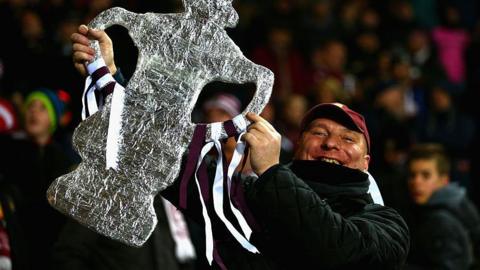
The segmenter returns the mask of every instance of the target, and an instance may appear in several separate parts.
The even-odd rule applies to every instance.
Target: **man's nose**
[[[329,135],[325,137],[322,143],[322,148],[325,149],[338,149],[339,147],[339,139],[335,136]]]

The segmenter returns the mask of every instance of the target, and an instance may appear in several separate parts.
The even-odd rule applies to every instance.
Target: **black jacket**
[[[425,205],[412,205],[412,215],[408,218],[408,222],[411,228],[412,238],[412,249],[408,259],[409,267],[415,267],[423,269],[471,269],[478,257],[480,241],[480,220],[478,212],[471,202],[467,199],[465,190],[455,185],[451,184],[434,193]]]
[[[251,241],[262,254],[253,254],[243,249],[230,237],[225,237],[215,242],[221,258],[228,269],[354,269],[362,266],[368,269],[401,269],[409,248],[409,234],[407,226],[400,215],[393,209],[374,204],[370,196],[367,192],[369,183],[367,175],[359,171],[336,165],[320,162],[294,161],[289,167],[281,165],[274,166],[257,179],[251,177],[243,179],[246,201],[255,219],[258,226],[253,226]],[[172,188],[162,194],[168,196],[176,188]],[[216,232],[214,227],[214,234],[219,231],[218,226]]]
[[[53,141],[44,146],[39,146],[27,139],[18,139],[6,136],[0,138],[0,173],[8,184],[13,188],[19,226],[22,230],[25,243],[25,251],[19,260],[29,269],[50,269],[50,260],[51,250],[65,221],[65,216],[51,207],[48,203],[45,195],[48,188],[53,180],[71,169],[72,163],[60,145]]]

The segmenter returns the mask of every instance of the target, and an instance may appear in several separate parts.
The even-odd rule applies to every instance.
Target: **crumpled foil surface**
[[[230,0],[184,0],[185,13],[159,14],[153,13],[137,14],[121,8],[110,8],[99,15],[89,24],[91,28],[104,29],[114,24],[126,27],[139,51],[136,69],[126,88],[126,95],[123,113],[118,168],[106,170],[105,157],[111,98],[107,99],[104,107],[81,123],[76,129],[73,138],[74,147],[83,159],[74,171],[55,179],[47,193],[48,202],[55,208],[101,234],[133,246],[141,246],[149,237],[157,222],[153,206],[153,197],[173,183],[179,175],[182,157],[186,151],[191,140],[195,126],[191,121],[191,114],[202,88],[209,82],[220,81],[235,83],[255,82],[257,86],[256,93],[244,112],[260,113],[269,99],[273,83],[273,72],[248,60],[227,34],[224,27],[235,27],[238,17]],[[92,40],[92,45],[100,58],[98,43]]]

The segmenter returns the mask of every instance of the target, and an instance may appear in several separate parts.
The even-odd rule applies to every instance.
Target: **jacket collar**
[[[300,178],[306,182],[317,193],[326,197],[339,196],[348,196],[363,195],[367,194],[369,185],[368,174],[356,169],[353,169],[339,165],[329,163],[322,161],[294,160],[289,165],[290,169]]]

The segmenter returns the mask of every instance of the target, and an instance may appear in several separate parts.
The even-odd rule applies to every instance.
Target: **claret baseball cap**
[[[368,152],[370,152],[370,138],[364,117],[360,114],[352,110],[345,105],[340,103],[323,103],[315,106],[308,111],[303,118],[301,124],[301,128],[302,132],[306,130],[310,123],[316,119],[320,118],[324,118],[332,120],[339,123],[343,125],[349,129],[357,131],[363,134],[366,140]]]

